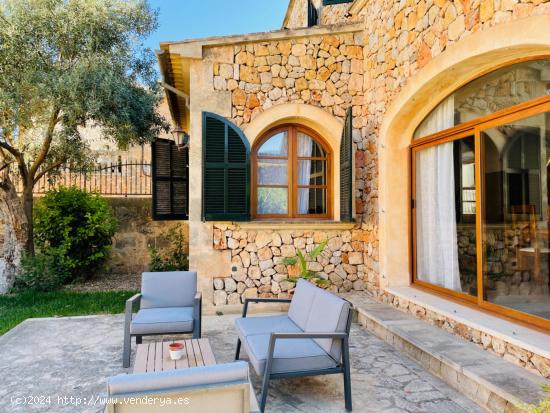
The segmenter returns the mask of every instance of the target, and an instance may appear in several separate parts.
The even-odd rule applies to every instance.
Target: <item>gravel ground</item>
[[[82,282],[69,285],[65,287],[67,290],[88,292],[89,291],[101,291],[124,290],[139,290],[141,282],[141,274],[101,274]]]

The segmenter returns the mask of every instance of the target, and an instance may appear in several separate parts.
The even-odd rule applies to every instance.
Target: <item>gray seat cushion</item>
[[[108,392],[109,396],[153,391],[182,389],[187,387],[236,382],[243,381],[248,382],[249,378],[248,363],[239,361],[230,363],[205,366],[183,369],[178,369],[159,372],[155,372],[132,374],[125,374],[119,375],[109,378],[108,383]]]
[[[272,373],[279,373],[322,369],[335,367],[336,363],[313,339],[277,339],[275,347],[272,368]],[[250,361],[258,375],[263,375],[266,363],[270,334],[261,334],[257,335],[250,335],[243,341],[243,345],[249,357]]]
[[[261,316],[235,319],[235,326],[239,336],[243,341],[248,335],[269,334],[272,332],[301,332],[302,330],[292,322],[288,316],[284,315],[278,316]]]
[[[180,271],[175,271],[171,272],[143,272],[142,277],[141,293],[142,295],[140,308],[188,307],[192,307],[197,290],[197,276],[196,272]]]
[[[193,328],[193,307],[168,307],[166,308],[148,308],[139,310],[133,319],[130,326],[131,334],[136,334],[141,335],[167,333],[192,332]]]

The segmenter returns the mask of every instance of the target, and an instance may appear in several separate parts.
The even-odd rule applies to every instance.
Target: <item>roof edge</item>
[[[202,49],[205,47],[211,47],[233,45],[245,43],[254,43],[277,40],[283,40],[300,37],[306,37],[330,34],[335,34],[359,32],[364,30],[363,24],[360,22],[356,23],[342,23],[331,25],[317,26],[308,28],[290,29],[285,29],[267,32],[262,32],[239,35],[235,35],[187,40],[176,42],[164,42],[160,44],[164,48],[169,48],[169,52],[179,54],[184,57],[202,59]]]

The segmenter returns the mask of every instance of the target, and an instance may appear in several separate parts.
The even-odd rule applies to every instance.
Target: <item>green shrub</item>
[[[34,214],[34,231],[35,243],[38,250],[37,258],[28,261],[42,265],[51,264],[55,270],[60,271],[60,277],[64,276],[64,283],[90,278],[102,268],[108,256],[114,235],[117,228],[117,222],[112,214],[108,204],[104,198],[96,194],[91,194],[74,187],[63,187],[56,190],[52,190],[36,203]]]
[[[44,254],[40,253],[36,255],[24,255],[22,258],[22,264],[20,273],[16,277],[14,288],[17,291],[23,291],[28,290],[44,292],[56,290],[64,284],[69,277],[66,269],[61,266],[59,257],[54,254]]]
[[[182,224],[178,224],[178,225],[170,229],[168,233],[167,238],[170,244],[167,250],[160,252],[154,247],[150,247],[150,256],[151,260],[150,267],[150,271],[167,271],[188,270],[188,257],[185,246],[186,246]]]

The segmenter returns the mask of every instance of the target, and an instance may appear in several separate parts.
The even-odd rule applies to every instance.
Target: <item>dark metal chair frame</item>
[[[182,332],[182,331],[158,333],[150,333],[141,335],[135,334],[131,334],[130,329],[134,305],[137,304],[139,310],[142,294],[138,293],[126,301],[125,310],[124,338],[123,351],[123,367],[126,368],[130,366],[131,340],[132,336],[136,336],[136,344],[142,344],[142,336],[171,335],[176,335],[192,333],[188,331]],[[197,292],[194,298],[193,307],[194,321],[193,325],[192,338],[196,339],[201,338],[202,330],[201,326],[202,312],[202,296],[201,292]]]
[[[352,399],[349,348],[349,337],[353,312],[353,307],[350,302],[350,305],[345,333],[282,333],[272,332],[270,338],[260,397],[260,412],[264,412],[268,394],[268,389],[270,380],[290,378],[334,374],[343,374],[344,386],[345,407],[347,411],[352,411]],[[341,360],[335,360],[339,366],[333,368],[290,372],[286,373],[272,373],[273,358],[276,341],[278,339],[308,339],[320,338],[339,339],[342,341],[342,347]],[[248,306],[249,302],[258,303],[290,303],[292,299],[254,298],[246,298],[244,304],[242,317],[246,318],[248,310]],[[237,347],[235,355],[235,360],[239,360],[241,345],[240,337],[237,342]]]

